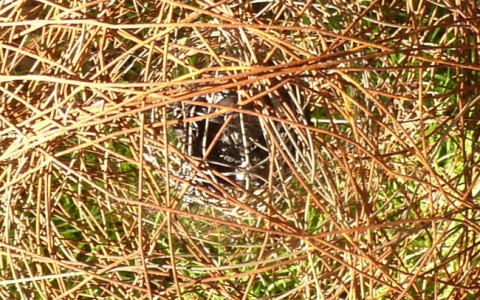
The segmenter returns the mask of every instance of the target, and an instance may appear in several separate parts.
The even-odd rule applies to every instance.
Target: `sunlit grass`
[[[266,1],[213,3],[156,1],[102,3],[3,1],[0,7],[1,28],[0,43],[0,206],[0,299],[63,299],[68,298],[141,299],[475,299],[479,295],[478,276],[479,135],[478,29],[476,3],[463,1],[453,8],[446,2],[402,2],[387,4],[368,2],[284,2]],[[256,104],[255,110],[235,105],[223,113],[241,113],[259,118],[269,142],[272,177],[262,191],[233,190],[221,185],[193,186],[204,197],[192,200],[188,190],[193,182],[175,175],[182,163],[196,168],[195,161],[179,151],[170,107],[179,102],[195,104],[194,98],[226,90],[236,90],[243,102]],[[292,103],[275,102],[272,109],[264,106],[262,94],[286,96]]]

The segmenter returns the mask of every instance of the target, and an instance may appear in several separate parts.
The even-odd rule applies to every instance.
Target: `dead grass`
[[[5,299],[175,299],[476,299],[480,293],[478,233],[480,104],[479,81],[479,3],[472,1],[409,2],[331,1],[319,4],[288,1],[204,2],[145,1],[141,2],[49,2],[0,0],[0,220],[3,229],[0,241],[0,298]],[[175,121],[170,119],[169,106],[180,101],[194,104],[193,98],[228,89],[238,90],[243,103],[260,102],[261,95],[278,93],[284,87],[296,105],[276,107],[274,114],[267,110],[245,111],[238,107],[228,109],[259,117],[271,142],[272,171],[268,188],[260,194],[230,191],[214,184],[215,191],[199,187],[208,197],[186,205],[182,190],[167,187],[166,182],[183,182],[171,172],[178,162],[195,163],[177,150],[168,129]],[[298,145],[295,152],[288,151],[288,140]],[[274,130],[280,126],[286,129],[287,137]]]

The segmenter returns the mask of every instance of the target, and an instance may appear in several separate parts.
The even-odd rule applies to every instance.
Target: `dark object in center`
[[[205,103],[212,103],[232,107],[237,103],[238,96],[236,92],[228,91],[195,99],[200,105],[179,105],[174,110],[174,117],[185,121],[174,127],[179,143],[178,147],[186,154],[202,162],[200,167],[204,174],[198,174],[191,179],[192,168],[188,165],[183,167],[180,176],[187,178],[197,185],[206,183],[204,176],[209,176],[214,182],[224,184],[228,182],[222,176],[246,189],[262,187],[267,181],[269,166],[269,152],[262,126],[258,117],[247,114],[235,112],[229,112],[227,108],[224,115],[208,117],[194,122],[188,120],[188,118],[203,116],[215,113],[220,109],[206,107]],[[251,104],[241,108],[245,110],[254,110]],[[207,150],[212,147],[211,151],[206,156]],[[218,136],[215,144],[211,146]]]

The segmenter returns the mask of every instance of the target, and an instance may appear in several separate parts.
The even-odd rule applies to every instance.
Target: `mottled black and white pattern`
[[[178,147],[182,152],[198,161],[202,174],[191,175],[193,171],[189,163],[184,162],[178,175],[194,184],[207,185],[206,175],[212,182],[224,185],[233,183],[245,189],[251,189],[263,186],[268,179],[269,159],[269,152],[263,127],[258,117],[243,113],[228,111],[228,107],[233,107],[238,102],[238,94],[232,90],[194,99],[199,105],[179,103],[173,110],[173,117],[182,121],[173,128],[178,142]],[[219,109],[205,106],[206,102],[226,106],[225,113],[218,115]],[[195,117],[206,117],[199,120],[193,121],[189,119]],[[248,105],[242,109],[251,110],[253,105]],[[216,113],[217,115],[209,116]]]

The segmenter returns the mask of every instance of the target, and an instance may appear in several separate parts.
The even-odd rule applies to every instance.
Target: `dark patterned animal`
[[[233,112],[227,112],[219,116],[209,117],[209,114],[217,113],[218,109],[206,107],[207,102],[229,107],[233,107],[237,103],[238,95],[232,90],[195,99],[198,105],[190,105],[180,104],[175,107],[173,111],[174,118],[184,120],[174,127],[179,149],[185,154],[198,160],[204,174],[212,179],[214,183],[228,184],[228,181],[235,182],[245,189],[258,188],[265,184],[268,179],[269,161],[269,151],[262,124],[258,117],[243,113]],[[183,167],[179,175],[187,179],[193,170],[188,165]],[[188,179],[195,184],[206,184],[205,178],[198,175]],[[193,122],[188,119],[202,116],[206,117]],[[241,109],[253,110],[253,105],[247,105]]]

